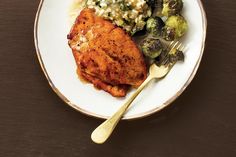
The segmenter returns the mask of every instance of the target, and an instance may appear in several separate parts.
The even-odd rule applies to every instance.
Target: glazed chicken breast
[[[77,72],[80,77],[85,80],[92,83],[96,87],[105,91],[109,93],[115,97],[121,97],[125,96],[130,85],[131,86],[136,87],[140,86],[147,76],[147,72],[145,62],[142,54],[134,42],[128,34],[121,28],[116,26],[111,22],[100,17],[95,15],[95,11],[93,9],[89,9],[85,8],[80,14],[77,18],[68,36],[69,44],[71,48],[76,61],[77,67]]]

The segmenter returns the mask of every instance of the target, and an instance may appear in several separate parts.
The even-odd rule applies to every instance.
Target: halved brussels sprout
[[[141,42],[140,46],[142,51],[145,56],[149,57],[154,59],[154,58],[158,57],[161,53],[163,49],[163,46],[159,39],[149,38],[147,38]]]
[[[163,15],[168,17],[172,15],[180,14],[181,10],[182,12],[183,6],[183,1],[181,0],[163,0],[163,6],[162,13]]]
[[[170,52],[169,52],[166,50],[163,51],[160,56],[159,56],[155,59],[155,63],[159,66],[164,65],[172,65],[179,61],[184,61],[185,56],[184,55],[182,51],[175,49],[174,49]]]
[[[162,36],[165,40],[170,41],[174,41],[172,40],[178,39],[183,36],[186,32],[188,28],[188,26],[187,21],[184,19],[185,18],[179,15],[173,15],[175,16],[171,16],[167,19],[165,27],[163,27],[162,32]]]
[[[165,24],[160,17],[152,17],[148,19],[146,24],[146,28],[147,32],[151,34],[152,36],[156,37],[161,35],[161,31],[162,29],[165,25]]]
[[[178,61],[184,61],[184,56],[183,52],[177,49],[173,49],[169,54],[169,57],[170,63],[174,64],[175,63]]]

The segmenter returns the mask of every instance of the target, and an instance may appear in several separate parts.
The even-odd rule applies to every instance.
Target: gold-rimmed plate
[[[50,85],[60,98],[66,102],[70,106],[79,111],[88,115],[100,118],[106,118],[110,116],[123,104],[133,91],[131,90],[126,97],[121,99],[115,98],[103,91],[96,90],[91,84],[86,84],[80,81],[76,73],[76,66],[74,58],[68,45],[67,35],[70,30],[71,24],[69,17],[68,12],[73,0],[41,0],[36,17],[34,30],[36,51],[41,66],[44,73],[47,78]],[[159,111],[170,104],[172,102],[183,92],[193,79],[197,71],[202,57],[205,44],[206,31],[207,23],[205,13],[202,4],[200,0],[185,0],[183,14],[189,24],[189,31],[181,42],[188,47],[184,63],[177,63],[165,79],[157,82],[152,82],[152,84],[146,88],[134,102],[132,106],[122,119],[134,119],[144,117]]]

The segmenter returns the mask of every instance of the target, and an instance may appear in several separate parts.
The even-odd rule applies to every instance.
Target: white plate
[[[53,90],[69,105],[79,111],[88,115],[101,118],[106,118],[112,115],[127,99],[134,91],[129,92],[126,98],[120,99],[114,98],[109,94],[101,90],[97,90],[90,84],[85,84],[80,81],[76,73],[76,64],[70,48],[67,43],[67,34],[69,33],[71,25],[68,19],[68,10],[73,0],[41,0],[36,17],[35,24],[35,44],[40,64]],[[163,80],[156,82],[152,82],[140,95],[134,102],[128,112],[124,115],[123,119],[133,119],[143,117],[154,113],[161,110],[175,100],[185,89],[190,83],[195,75],[200,63],[203,53],[205,43],[206,29],[206,16],[202,4],[200,0],[185,0],[183,14],[189,24],[189,30],[182,42],[189,48],[187,49],[185,62],[176,64],[169,74]]]

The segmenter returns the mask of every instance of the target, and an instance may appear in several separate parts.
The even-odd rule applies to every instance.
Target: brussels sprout
[[[146,24],[146,28],[147,32],[151,34],[152,36],[156,37],[161,35],[161,31],[162,29],[165,25],[165,24],[160,17],[152,17],[148,19]]]
[[[150,38],[146,38],[146,39],[142,41],[140,45],[141,49],[145,56],[152,58],[154,58],[158,57],[161,53],[163,49],[162,43],[161,43],[159,39]]]
[[[169,62],[172,64],[176,63],[178,61],[184,61],[184,56],[183,52],[177,49],[173,49],[170,53],[169,56]]]
[[[181,0],[163,0],[163,8],[162,13],[163,15],[168,17],[172,15],[180,14],[181,10],[182,12],[183,6],[183,1]]]
[[[166,50],[163,51],[160,56],[159,56],[155,59],[155,63],[159,66],[164,65],[172,65],[179,61],[184,61],[185,56],[184,56],[183,52],[176,49],[172,49],[174,50],[170,50],[172,51],[168,53],[168,51]]]
[[[165,40],[170,41],[172,41],[181,37],[185,34],[188,28],[188,26],[187,21],[184,19],[185,18],[179,15],[173,15],[175,16],[171,16],[167,19],[165,27],[163,27],[162,32],[162,36]]]
[[[162,14],[163,4],[163,0],[150,0],[149,2],[149,6],[153,7],[152,8],[152,15],[155,16],[164,16]]]
[[[139,20],[137,24],[136,22],[136,24],[132,29],[130,32],[131,36],[132,36],[139,31],[143,30],[143,29],[145,26],[146,22],[142,20],[140,20],[140,22]]]

